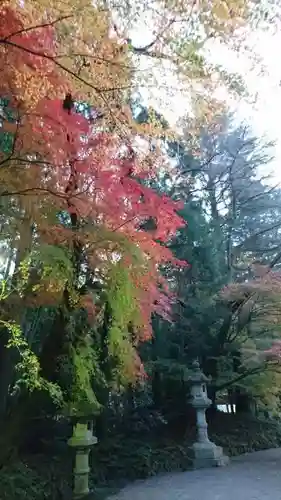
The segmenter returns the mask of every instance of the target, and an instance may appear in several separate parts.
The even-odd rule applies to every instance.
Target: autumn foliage
[[[280,311],[281,281],[281,273],[279,269],[275,269],[271,266],[254,263],[251,267],[252,278],[242,283],[233,283],[225,287],[221,293],[221,298],[228,303],[236,314],[237,318],[237,327],[243,331],[243,327],[247,326],[247,322],[251,318],[252,328],[256,328],[257,332],[262,332],[263,339],[271,331],[269,342],[270,347],[262,351],[262,356],[266,361],[279,363],[281,358],[281,343],[279,339]]]
[[[40,278],[30,295],[34,304],[62,303],[66,287],[75,307],[84,307],[93,323],[101,310],[95,305],[95,294],[88,289],[80,293],[81,286],[95,280],[110,288],[113,296],[128,292],[133,302],[124,314],[115,308],[116,323],[115,334],[121,331],[125,321],[135,326],[134,345],[151,335],[151,316],[154,312],[168,318],[173,296],[160,272],[161,266],[169,262],[176,266],[185,264],[176,260],[165,244],[184,223],[177,213],[179,205],[165,196],[160,196],[148,187],[146,181],[156,172],[150,155],[139,155],[135,146],[135,140],[140,131],[131,126],[132,120],[126,107],[122,105],[120,87],[130,83],[125,54],[120,51],[121,41],[108,37],[108,19],[86,2],[93,21],[99,22],[99,37],[82,29],[80,13],[75,17],[62,11],[55,19],[53,9],[32,9],[32,2],[25,2],[21,8],[14,2],[2,2],[0,10],[0,58],[1,76],[0,89],[2,126],[1,131],[0,172],[1,196],[13,210],[9,214],[18,257],[16,271],[26,272],[25,264],[30,256],[38,259],[43,267]],[[51,249],[55,248],[65,256],[65,266],[60,274],[52,273]],[[102,47],[108,59],[123,62],[109,71],[106,64],[99,68],[96,55],[98,47]],[[76,27],[80,35],[73,39],[70,32]],[[145,224],[151,219],[154,223],[149,230]],[[118,288],[123,279],[124,287]],[[137,356],[133,354],[137,366]]]

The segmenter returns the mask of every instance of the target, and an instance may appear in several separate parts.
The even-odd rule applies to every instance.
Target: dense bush
[[[57,462],[52,463],[44,461],[44,457],[39,456],[36,464],[28,461],[21,461],[5,467],[1,470],[0,479],[0,494],[1,500],[15,500],[20,498],[22,500],[57,500],[71,498],[71,490],[69,484],[69,478],[66,474],[61,463],[59,463],[60,471],[56,470],[58,466]]]
[[[239,455],[245,453],[273,448],[281,446],[281,426],[278,422],[272,421],[266,421],[243,416],[243,418],[238,418],[231,415],[224,415],[223,418],[215,419],[210,425],[210,433],[211,439],[219,445],[223,446],[225,453],[231,456]]]
[[[189,446],[194,440],[196,430],[192,427],[188,427],[185,435],[181,438],[171,438],[171,432],[153,434],[135,433],[128,429],[127,434],[119,434],[101,442],[94,448],[92,455],[92,463],[91,486],[96,489],[96,498],[100,499],[105,497],[132,480],[143,479],[161,473],[186,470],[190,467]],[[59,458],[45,455],[26,456],[22,461],[4,466],[0,472],[0,500],[16,500],[20,499],[33,500],[69,500],[71,479],[71,451],[61,454]],[[231,415],[219,414],[209,425],[210,436],[218,445],[222,445],[226,453],[232,456],[248,452],[281,446],[281,428],[277,423],[247,418],[240,418]]]

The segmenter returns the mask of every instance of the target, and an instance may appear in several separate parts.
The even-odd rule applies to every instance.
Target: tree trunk
[[[9,389],[11,384],[13,380],[14,370],[15,364],[17,360],[16,352],[12,349],[8,349],[6,346],[9,339],[9,333],[6,329],[2,328],[0,331],[0,420],[4,417],[7,409],[9,393]]]
[[[65,347],[65,320],[64,315],[62,309],[60,309],[55,319],[49,335],[47,337],[43,345],[39,358],[42,376],[48,380],[54,382],[58,382],[58,364],[59,358],[63,355]]]

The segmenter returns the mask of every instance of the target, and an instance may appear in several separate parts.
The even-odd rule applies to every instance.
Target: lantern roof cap
[[[194,383],[206,383],[210,381],[210,378],[205,375],[202,371],[200,367],[200,364],[197,358],[192,363],[191,368],[191,372],[189,378],[190,381]]]

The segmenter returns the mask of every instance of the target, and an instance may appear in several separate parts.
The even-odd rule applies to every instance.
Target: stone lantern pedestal
[[[89,488],[89,474],[90,470],[89,463],[89,454],[91,449],[97,442],[97,438],[93,434],[92,430],[89,426],[89,420],[85,419],[79,419],[79,421],[74,424],[72,437],[68,441],[68,445],[74,448],[76,452],[74,474],[74,483],[73,498],[76,500],[89,498],[90,491]]]
[[[197,432],[197,441],[190,447],[190,451],[194,468],[204,468],[216,466],[223,466],[228,464],[229,458],[223,454],[223,449],[209,440],[208,433],[208,425],[206,421],[206,410],[211,404],[211,400],[208,398],[206,384],[210,380],[202,372],[198,361],[194,361],[192,367],[192,373],[188,380],[191,382],[191,405],[196,409]]]

